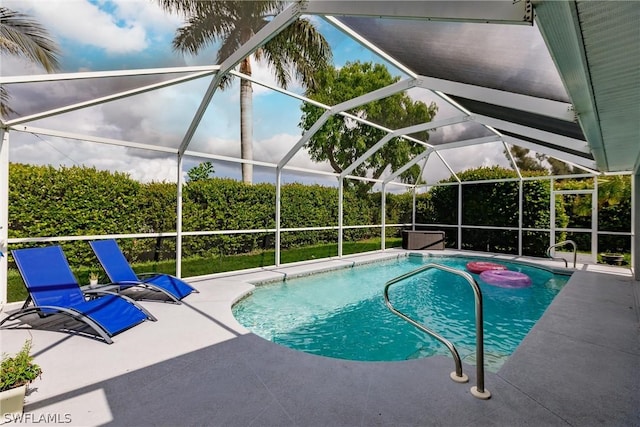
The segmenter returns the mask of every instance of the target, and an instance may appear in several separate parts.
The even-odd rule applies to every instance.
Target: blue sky
[[[62,72],[93,71],[213,64],[215,59],[215,46],[205,49],[196,57],[172,51],[171,42],[182,19],[167,14],[153,0],[3,0],[3,6],[32,15],[47,28],[62,50]],[[137,96],[71,113],[38,121],[34,126],[146,143],[160,143],[176,146],[184,135],[209,81],[201,80],[160,90],[156,93]],[[70,165],[78,164],[125,172],[142,181],[176,181],[177,165],[175,158],[148,152],[12,132],[10,161],[39,164]],[[254,159],[275,163],[300,137],[300,101],[258,86],[254,84]],[[190,150],[239,157],[239,97],[236,82],[231,89],[217,92],[190,146]],[[56,102],[63,98],[71,102],[98,95],[99,85],[76,85],[66,83],[36,91],[15,92],[16,111],[23,111],[45,101]],[[384,62],[370,51],[322,19],[314,17],[313,21],[332,46],[335,66],[340,67],[350,60]],[[488,151],[485,146],[481,153],[470,153],[448,160],[457,171],[501,158],[501,147]],[[26,62],[3,59],[0,70],[5,75],[42,74],[41,70]],[[239,165],[214,162],[217,176],[240,177]],[[335,184],[335,178],[289,175],[285,178],[292,181],[316,182],[327,185]],[[293,165],[330,171],[329,165],[314,165],[302,151],[292,161]],[[275,82],[265,64],[254,64],[254,77],[270,83]],[[254,181],[274,182],[273,171],[256,168]],[[410,96],[429,102],[435,97],[424,91]],[[448,175],[435,158],[434,170],[443,178]],[[121,80],[109,83],[120,90],[129,83]],[[203,160],[190,158],[185,164],[185,170]],[[301,87],[295,83],[288,89],[302,94]],[[404,77],[397,69],[390,67],[391,73]]]

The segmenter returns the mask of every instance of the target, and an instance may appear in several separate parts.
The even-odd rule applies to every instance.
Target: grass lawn
[[[199,257],[184,258],[182,262],[182,276],[187,277],[275,265],[275,250],[269,250],[256,253],[205,258]],[[337,243],[287,249],[281,251],[281,264],[337,256],[338,252],[338,247]],[[28,295],[19,272],[12,268],[8,273],[8,302],[22,301],[26,299]],[[343,243],[343,255],[379,250],[381,242],[379,238]],[[175,261],[170,261],[140,263],[131,265],[137,273],[152,272],[175,274]],[[72,269],[80,284],[88,284],[89,269],[85,268]],[[386,238],[386,247],[399,247],[402,243],[402,238]],[[107,282],[104,272],[101,272],[100,284]]]

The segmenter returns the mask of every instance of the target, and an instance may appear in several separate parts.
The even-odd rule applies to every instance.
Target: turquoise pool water
[[[470,259],[457,257],[441,258],[408,257],[403,259],[374,263],[257,286],[254,292],[233,307],[233,312],[238,321],[255,334],[284,346],[314,354],[337,358],[364,361],[398,361],[435,355],[451,355],[443,345],[390,312],[384,304],[383,289],[388,280],[415,269],[427,263],[437,263],[462,269]],[[395,284],[390,289],[390,299],[395,307],[447,338],[455,345],[465,363],[474,364],[475,354],[475,327],[473,290],[463,278],[436,269],[432,269]],[[499,288],[482,282],[477,275],[473,275],[482,289],[484,306],[485,362],[487,370],[496,372],[522,340],[566,282],[570,276],[555,275],[546,270],[514,263],[500,262],[512,270],[523,272],[532,278],[533,286],[522,289]]]

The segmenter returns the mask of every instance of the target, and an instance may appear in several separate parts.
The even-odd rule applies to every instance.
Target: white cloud
[[[174,156],[165,155],[154,158],[141,158],[124,147],[113,146],[42,136],[36,136],[18,133],[12,133],[10,156],[10,162],[40,165],[51,165],[55,167],[66,166],[81,166],[94,167],[98,169],[128,173],[131,178],[141,182],[160,181],[177,182],[177,161]]]
[[[111,2],[117,5],[116,12],[119,19],[124,19],[128,22],[137,22],[144,27],[157,32],[169,32],[173,34],[175,30],[184,20],[178,16],[170,13],[161,8],[156,0],[143,1],[121,0],[111,0]]]
[[[289,152],[300,139],[301,135],[284,134],[280,133],[266,139],[254,142],[254,157],[258,159],[276,164]],[[313,162],[304,147],[293,156],[288,165],[308,169],[322,171],[332,171],[331,167],[326,163],[317,163]]]
[[[140,22],[123,20],[119,15],[105,12],[87,1],[72,1],[58,2],[49,1],[37,3],[36,17],[49,31],[58,35],[58,36],[103,49],[109,54],[135,52],[144,50],[148,45],[145,29]],[[117,13],[117,8],[113,13]]]
[[[156,40],[167,44],[182,21],[179,17],[169,15],[160,8],[155,0],[98,0],[99,5],[109,6],[109,13],[86,0],[2,0],[5,7],[31,14],[56,36],[74,43],[102,49],[101,56],[114,61],[113,70],[126,65],[120,54],[140,52],[145,61]],[[208,81],[200,80],[40,121],[32,125],[129,141],[178,147],[201,100]],[[176,181],[177,167],[175,156],[146,151],[41,137],[48,142],[27,135],[28,142],[19,142],[25,135],[12,133],[11,160],[34,164],[71,165],[75,162],[128,173],[134,178],[143,181]],[[196,133],[189,149],[240,158],[238,98],[238,79],[230,89],[217,92]],[[254,102],[255,129],[254,158],[276,164],[299,140],[300,134],[282,123],[290,120],[285,109],[293,108],[288,105],[278,112],[277,118],[258,110],[258,102]],[[498,143],[494,149],[486,145],[442,153],[455,171],[497,163],[509,166]],[[305,150],[300,150],[288,164],[294,166],[331,172],[329,165],[313,163]],[[72,100],[78,90],[63,84],[47,87],[46,97],[57,100]],[[265,62],[253,61],[253,77],[277,87],[273,72]],[[18,74],[31,73],[34,66],[22,62],[3,58],[2,75],[10,75],[20,67],[24,70]],[[274,92],[255,83],[253,96],[265,100],[262,105],[272,111],[283,105],[266,97]],[[426,173],[446,177],[450,174],[433,154]],[[409,93],[412,98],[430,102],[435,96],[427,90],[413,89]],[[437,118],[458,114],[455,109],[442,107],[443,103],[435,99],[441,107]],[[25,100],[26,106],[42,102],[43,94],[33,93]],[[196,57],[185,57],[186,62],[198,63],[212,56],[208,51]],[[441,132],[446,138],[459,136],[457,127],[448,127]],[[302,92],[301,82],[295,81],[289,85],[289,91]],[[64,53],[82,57],[84,50]],[[83,93],[93,93],[85,89]]]
[[[503,152],[504,146],[500,143],[489,143],[447,150],[443,150],[439,153],[455,173],[474,168],[483,167],[499,166],[511,169],[512,167]],[[431,154],[423,174],[424,179],[431,184],[450,177],[451,173],[439,157],[435,154]]]
[[[252,77],[253,77],[262,82],[278,87],[281,87],[277,82],[273,71],[266,61],[254,61],[252,63]],[[296,93],[302,93],[304,92],[302,84],[299,80],[294,78],[294,73],[291,72],[292,79],[287,86],[287,90]],[[272,90],[258,84],[253,84],[253,92],[254,96],[267,95],[273,93]]]
[[[139,1],[123,0],[101,1],[99,5],[109,8],[109,12],[86,0],[47,1],[37,0],[9,0],[4,2],[7,7],[33,16],[52,34],[59,38],[67,39],[77,43],[96,47],[102,49],[109,54],[131,53],[143,51],[152,41],[150,37],[158,31],[168,31],[173,32],[180,22],[179,18],[163,11],[155,1]]]

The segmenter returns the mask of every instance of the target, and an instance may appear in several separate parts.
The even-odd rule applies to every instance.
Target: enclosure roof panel
[[[543,154],[588,160],[600,172],[640,171],[640,12],[637,1],[530,0],[478,1],[350,1],[346,2],[310,0],[306,2],[288,2],[282,13],[274,17],[247,42],[220,64],[208,64],[208,70],[175,69],[184,79],[209,82],[180,141],[171,145],[172,150],[177,145],[178,154],[185,153],[224,75],[235,72],[236,65],[274,37],[299,17],[311,15],[322,17],[406,74],[399,92],[418,87],[439,97],[438,103],[464,115],[464,122],[444,131],[434,131],[426,143],[434,145],[465,143],[502,133],[504,142],[532,145]],[[15,99],[24,99],[45,84],[50,85],[49,97],[40,100],[40,105],[16,109],[18,116],[3,118],[3,128],[22,131],[34,121],[168,87],[168,78],[179,78],[166,70],[159,77],[146,73],[137,76],[135,85],[121,83],[120,78],[101,76],[93,87],[86,73],[77,73],[80,82],[36,80],[29,89],[14,77],[1,76],[0,82]],[[374,92],[336,106],[327,106],[327,115],[340,114],[358,105],[377,99]],[[72,84],[89,86],[81,99],[71,99],[60,89]],[[311,133],[306,134],[277,164],[282,167],[301,149]],[[136,142],[126,137],[127,144]]]
[[[538,29],[534,26],[410,20],[372,18],[368,17],[340,17],[339,20],[416,73],[421,75],[565,102],[570,101]]]
[[[487,102],[483,102],[467,99],[461,97],[451,96],[451,98],[468,110],[473,112],[518,124],[530,127],[580,140],[587,141],[578,123],[566,121],[542,115],[504,107]]]
[[[520,135],[519,141],[535,141],[537,145],[553,147],[547,153],[565,153],[594,159],[600,172],[640,171],[640,36],[640,7],[634,1],[556,1],[536,0],[528,3],[533,7],[534,25],[513,25],[520,23],[497,20],[466,19],[467,5],[461,5],[459,14],[425,1],[423,11],[415,4],[405,6],[403,2],[367,11],[362,2],[333,8],[335,18],[346,31],[378,50],[404,69],[415,75],[432,79],[433,90],[445,92],[441,81],[457,84],[469,93],[448,93],[451,100],[471,114],[485,116],[484,124],[509,122],[514,125],[501,129],[511,135]],[[474,87],[484,88],[566,103],[569,110],[565,117],[560,118],[557,112],[523,110],[501,103],[496,99],[470,94]],[[587,153],[576,144],[560,144],[552,138],[540,138],[549,134],[578,141],[586,141]],[[515,129],[523,126],[544,132],[523,133]],[[509,8],[508,2],[490,2],[491,6]],[[324,5],[324,13],[331,14],[331,5]],[[485,12],[474,11],[477,17]]]

